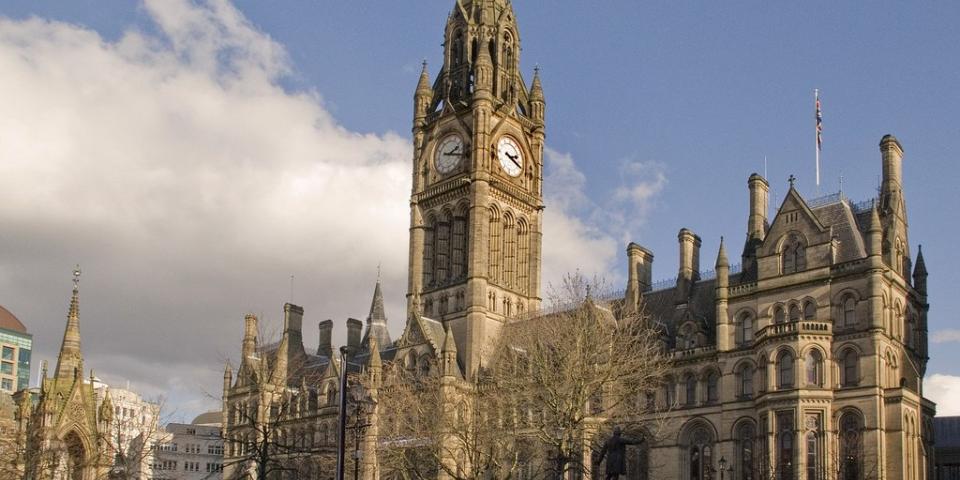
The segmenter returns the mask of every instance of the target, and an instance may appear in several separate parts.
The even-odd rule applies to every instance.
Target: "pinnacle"
[[[717,259],[716,264],[717,270],[721,267],[729,267],[729,264],[726,252],[725,250],[724,239],[725,238],[721,237],[720,245]]]

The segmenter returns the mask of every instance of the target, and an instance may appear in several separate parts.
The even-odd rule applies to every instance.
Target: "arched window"
[[[794,358],[790,352],[784,351],[779,356],[777,360],[777,373],[778,389],[786,389],[794,387]]]
[[[754,369],[749,363],[745,363],[740,369],[738,373],[738,395],[742,398],[750,398],[753,394],[753,383]]]
[[[754,480],[756,467],[754,457],[755,426],[750,422],[744,422],[737,428],[736,435],[736,454],[734,468],[734,474],[738,480]]]
[[[861,480],[860,470],[860,460],[863,454],[863,449],[862,436],[863,426],[861,418],[858,414],[851,412],[847,412],[841,418],[839,424],[839,439],[841,480]]]
[[[774,309],[774,322],[778,324],[786,322],[786,316],[784,308],[779,306]]]
[[[452,262],[451,279],[456,280],[466,277],[467,273],[466,250],[467,252],[467,213],[461,210],[454,216],[452,226],[451,258]]]
[[[676,404],[675,397],[675,389],[676,385],[674,380],[672,377],[668,377],[665,379],[664,390],[664,400],[667,408],[671,408]]]
[[[529,247],[530,249],[529,240],[530,236],[529,231],[529,226],[522,218],[518,223],[518,237],[517,241],[518,253],[518,272],[517,289],[522,293],[527,293],[529,290]]]
[[[685,405],[691,406],[696,404],[696,392],[697,382],[696,377],[692,374],[688,374],[685,378]]]
[[[716,403],[719,399],[719,375],[714,370],[707,374],[706,383],[706,401],[710,404]]]
[[[803,315],[804,320],[814,320],[816,317],[816,305],[812,302],[809,301],[804,304],[804,308]]]
[[[685,471],[687,471],[686,479],[693,480],[708,480],[713,478],[713,470],[714,470],[712,458],[713,437],[709,430],[704,425],[698,425],[688,433]]]
[[[451,222],[449,211],[444,213],[438,220],[436,228],[435,256],[434,265],[434,281],[436,285],[443,285],[449,282],[450,262]]]
[[[856,315],[856,301],[852,295],[845,296],[842,304],[843,318],[843,327],[855,327],[857,322]]]
[[[424,287],[431,287],[433,284],[435,242],[436,230],[436,220],[431,216],[426,223],[424,231],[423,269],[423,283]]]
[[[516,282],[516,273],[517,267],[516,263],[517,235],[517,226],[512,216],[504,215],[503,238],[503,266],[502,285],[509,287],[513,287]]]
[[[806,355],[805,360],[805,370],[806,386],[812,386],[819,387],[823,386],[823,359],[819,350],[815,349],[811,349]]]
[[[855,350],[851,349],[846,349],[841,355],[840,360],[841,386],[846,387],[850,387],[857,386],[859,382],[859,374],[858,370],[859,356]]]
[[[489,213],[490,216],[489,223],[488,260],[488,276],[490,282],[496,284],[500,282],[500,269],[501,247],[502,225],[499,213],[496,209],[491,209]]]
[[[800,309],[797,304],[792,304],[789,308],[789,322],[795,322],[801,320],[801,313]]]
[[[906,345],[910,348],[915,348],[915,335],[916,323],[914,319],[914,315],[912,311],[908,311],[906,318],[906,324],[904,328],[905,336],[905,341]]]
[[[782,274],[786,274],[798,272],[806,270],[805,246],[799,236],[795,234],[791,234],[784,243],[781,259]]]
[[[793,480],[794,434],[793,430],[790,425],[783,424],[780,428],[777,440],[779,471],[778,480]]]
[[[739,326],[737,336],[737,343],[741,346],[749,345],[753,341],[754,323],[753,317],[749,312],[745,312],[740,315],[739,322]]]

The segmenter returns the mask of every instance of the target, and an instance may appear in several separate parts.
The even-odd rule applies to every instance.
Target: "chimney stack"
[[[333,358],[332,337],[333,321],[329,319],[319,323],[319,344],[317,354],[323,356],[330,358]]]
[[[291,335],[291,340],[302,344],[302,320],[304,311],[302,307],[289,303],[284,303],[284,334]]]
[[[682,228],[678,235],[680,259],[678,277],[693,282],[700,280],[699,258],[701,242],[701,238],[686,228]]]
[[[882,139],[880,143],[880,147],[882,158],[882,190],[885,192],[896,192],[901,189],[902,181],[902,164],[903,150],[901,144],[893,135],[887,134]]]
[[[256,350],[258,331],[258,318],[252,314],[247,314],[245,317],[245,325],[244,336],[242,346],[242,354],[245,359],[254,355]]]
[[[748,179],[748,185],[750,193],[750,210],[748,220],[748,239],[763,239],[765,235],[767,227],[767,220],[769,184],[763,177],[754,172]]]
[[[360,320],[352,318],[347,319],[347,346],[350,348],[351,354],[358,352],[360,347],[363,324]]]

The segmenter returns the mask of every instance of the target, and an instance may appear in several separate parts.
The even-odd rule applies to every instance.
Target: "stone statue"
[[[622,475],[626,473],[626,446],[642,443],[644,439],[629,439],[622,436],[621,427],[617,426],[613,430],[613,434],[604,444],[601,450],[597,463],[601,463],[605,457],[607,458],[605,479],[610,480],[617,480]]]

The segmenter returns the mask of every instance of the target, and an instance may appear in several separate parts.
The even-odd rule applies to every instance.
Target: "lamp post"
[[[723,456],[722,455],[720,461],[719,459],[719,464],[720,480],[724,480],[724,472],[728,470],[727,462]]]
[[[340,346],[340,384],[338,414],[338,435],[336,480],[344,480],[345,456],[345,444],[347,407],[346,403],[347,397],[347,358],[349,351],[349,347],[345,346]]]

